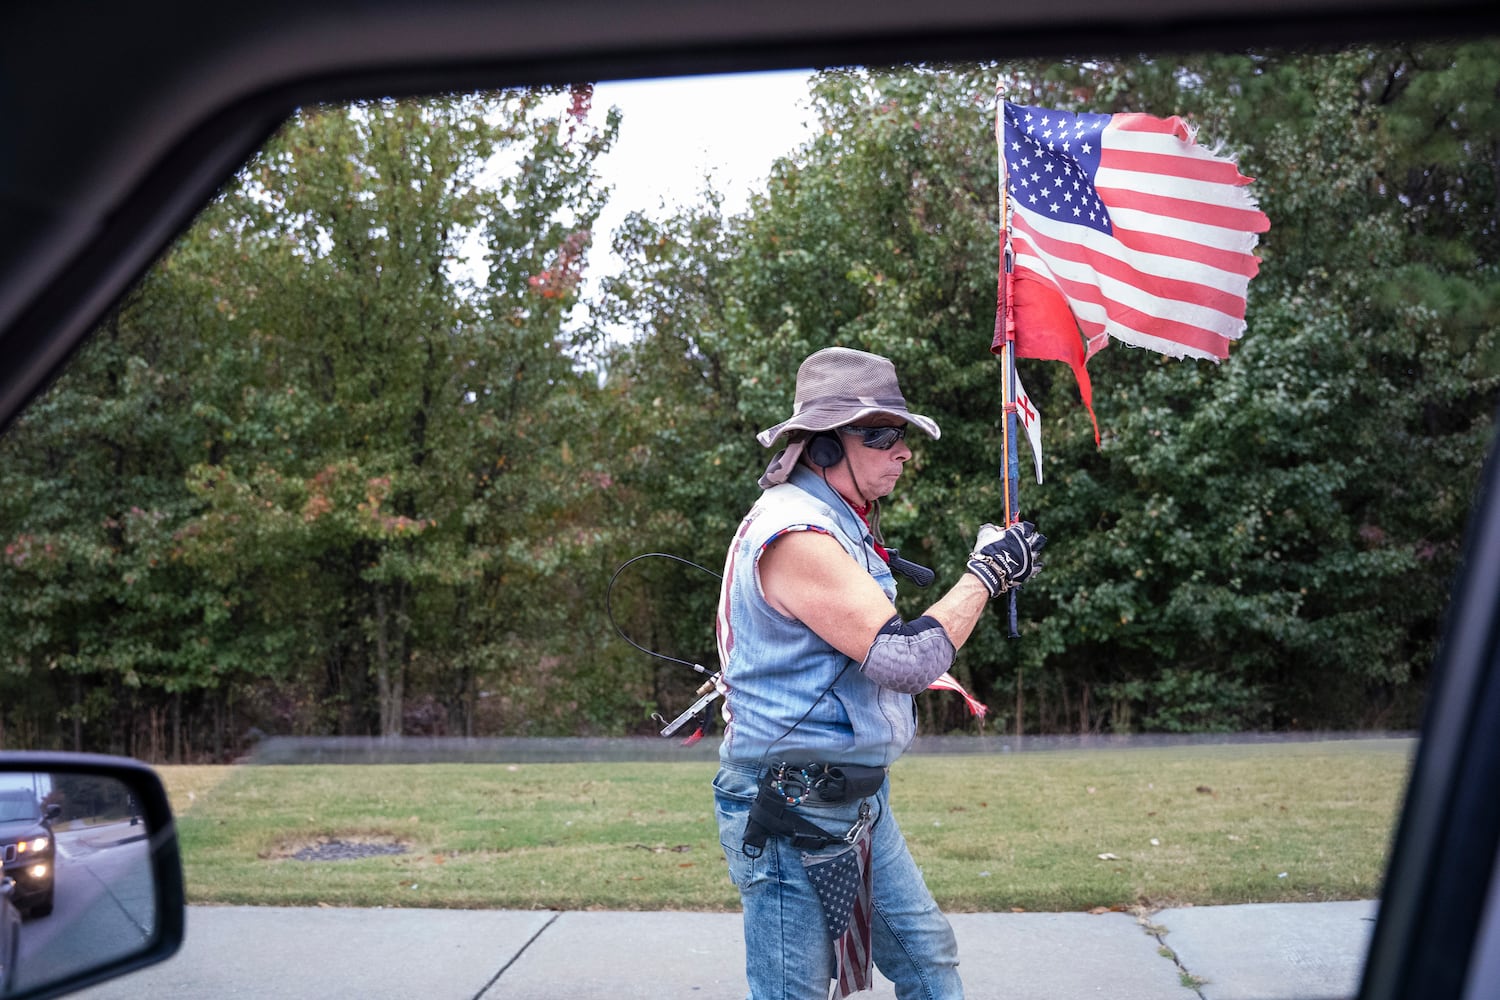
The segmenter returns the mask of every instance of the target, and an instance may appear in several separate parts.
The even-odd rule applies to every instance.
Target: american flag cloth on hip
[[[1005,103],[998,137],[1011,215],[1011,247],[1014,253],[1014,330],[1017,356],[1069,361],[1079,373],[1083,363],[1112,338],[1170,356],[1221,360],[1244,331],[1248,281],[1258,272],[1257,235],[1270,229],[1234,160],[1198,145],[1192,129],[1179,117],[1163,119],[1136,113],[1077,113]]]
[[[832,857],[812,858],[805,854],[802,860],[809,879],[817,893],[834,949],[835,967],[829,998],[844,998],[855,992],[873,988],[872,971],[872,824],[864,823],[853,844]]]

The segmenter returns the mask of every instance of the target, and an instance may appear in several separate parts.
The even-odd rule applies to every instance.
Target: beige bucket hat
[[[910,410],[901,391],[893,362],[881,356],[840,346],[819,350],[806,359],[798,369],[792,417],[758,433],[758,442],[768,448],[783,434],[792,435],[787,448],[776,456],[759,482],[764,488],[785,481],[811,434],[861,422],[874,415],[897,416],[935,440],[941,436],[936,421]]]

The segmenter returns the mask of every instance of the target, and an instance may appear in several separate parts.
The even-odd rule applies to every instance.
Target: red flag
[[[1253,249],[1270,224],[1245,187],[1250,182],[1230,159],[1197,145],[1189,127],[1179,118],[1160,119],[1141,114],[1091,114],[1042,109],[1003,102],[1000,144],[1011,217],[1014,264],[1012,303],[1017,356],[1061,360],[1073,367],[1087,402],[1088,386],[1083,363],[1112,338],[1172,356],[1221,360],[1244,329],[1247,284],[1259,268]]]
[[[1022,270],[1018,267],[1014,274],[1002,276],[1002,304],[1008,306],[1004,321],[1009,327],[1008,335],[1014,341],[1016,357],[1060,361],[1069,365],[1075,375],[1081,399],[1093,424],[1097,444],[1099,440],[1098,422],[1093,410],[1091,382],[1086,367],[1086,359],[1103,344],[1102,340],[1087,353],[1070,305],[1052,286],[1038,279],[1033,272]],[[1004,335],[998,328],[992,346],[992,352],[999,353]]]

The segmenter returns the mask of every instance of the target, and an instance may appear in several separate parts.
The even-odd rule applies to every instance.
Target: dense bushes
[[[1061,366],[1022,361],[1022,375],[1044,415],[1045,484],[1022,487],[1023,512],[1051,536],[1046,571],[1020,596],[1021,640],[1008,640],[999,614],[982,625],[956,671],[992,709],[990,725],[1029,731],[1407,726],[1415,723],[1497,398],[1497,55],[1480,45],[1192,60],[824,72],[813,80],[818,135],[777,162],[766,189],[741,216],[725,217],[714,199],[665,219],[634,215],[613,239],[626,264],[582,313],[576,310],[616,116],[590,125],[586,90],[307,111],[273,141],[109,319],[66,376],[0,442],[0,744],[124,751],[157,759],[231,757],[247,733],[595,734],[650,731],[649,711],[683,708],[699,678],[683,666],[652,661],[617,639],[603,609],[611,571],[636,552],[665,550],[715,569],[766,458],[752,434],[786,415],[797,362],[815,348],[840,343],[892,356],[914,403],[942,423],[942,440],[923,444],[883,518],[888,537],[951,583],[978,524],[999,515],[997,365],[987,352],[993,320],[998,213],[992,111],[996,79],[1026,103],[1183,115],[1236,152],[1272,225],[1251,290],[1248,334],[1220,367],[1114,347],[1091,361],[1101,447]],[[614,593],[620,625],[646,645],[711,666],[713,577],[674,563],[632,567]],[[928,694],[920,710],[929,729],[970,726],[956,700]],[[932,597],[913,590],[900,600],[914,614]],[[458,263],[471,245],[483,246],[483,267]]]

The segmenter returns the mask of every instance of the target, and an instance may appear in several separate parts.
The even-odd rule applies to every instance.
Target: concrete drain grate
[[[354,860],[379,856],[403,854],[408,852],[407,846],[397,843],[380,843],[352,842],[340,840],[329,840],[305,847],[291,855],[292,860],[305,861],[333,861]]]

